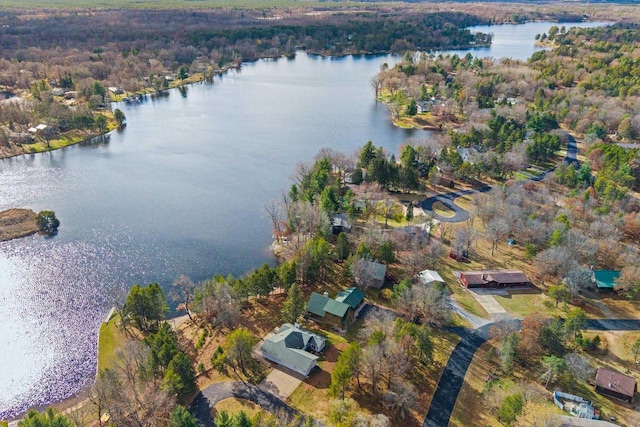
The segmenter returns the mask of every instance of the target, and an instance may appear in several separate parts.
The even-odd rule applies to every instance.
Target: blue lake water
[[[91,382],[95,373],[97,329],[113,301],[121,300],[131,285],[156,281],[166,286],[181,273],[199,281],[218,273],[240,275],[273,259],[268,249],[272,235],[268,219],[261,208],[290,186],[296,162],[310,162],[323,146],[351,154],[369,140],[395,154],[407,138],[429,138],[430,132],[393,128],[386,107],[374,101],[369,81],[386,61],[391,65],[400,59],[391,55],[326,58],[299,53],[295,60],[263,60],[247,64],[207,84],[189,85],[184,95],[173,89],[167,98],[150,99],[136,106],[118,105],[128,117],[125,130],[111,133],[108,141],[78,145],[47,153],[0,160],[0,210],[12,207],[54,210],[62,223],[57,237],[34,236],[0,244],[0,419],[12,417],[28,408],[66,398]],[[473,55],[525,59],[535,51],[533,36],[549,30],[551,23],[533,23],[515,26],[474,27],[473,31],[494,32],[493,47],[473,50]]]

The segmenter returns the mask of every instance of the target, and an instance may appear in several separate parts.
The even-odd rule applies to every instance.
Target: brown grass
[[[39,229],[36,222],[36,213],[28,209],[19,209],[15,208],[0,212],[0,242],[23,237],[37,233]]]

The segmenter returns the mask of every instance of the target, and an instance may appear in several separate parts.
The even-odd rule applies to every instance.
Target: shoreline
[[[294,54],[270,55],[261,56],[252,60],[245,60],[235,63],[226,64],[222,68],[212,71],[211,79],[217,76],[222,76],[232,70],[236,70],[241,69],[244,63],[251,63],[268,59],[275,60],[284,59],[293,60],[299,50],[310,55],[319,56],[325,58],[341,58],[351,56],[401,55],[400,53],[396,53],[389,50],[385,51],[367,51],[351,50],[336,54],[331,54],[327,51],[321,51],[302,49],[297,49]],[[178,83],[171,85],[166,89],[157,90],[155,89],[136,92],[129,96],[121,95],[115,95],[110,99],[107,111],[111,112],[112,103],[123,102],[124,98],[141,96],[152,95],[206,81],[208,77],[204,72],[199,72]],[[54,151],[88,141],[92,139],[107,135],[120,127],[110,124],[106,132],[102,133],[91,133],[86,137],[54,147],[49,146],[49,149],[31,151],[27,152],[20,146],[23,152],[17,153],[4,153],[0,152],[0,160],[26,155],[44,153]],[[490,44],[485,46],[483,45],[452,46],[447,48],[447,50],[468,49],[475,47],[490,47]],[[442,130],[435,126],[429,127],[422,127],[422,129],[435,131]],[[48,141],[56,146],[58,141],[64,141],[64,138]],[[392,120],[394,126],[399,126]],[[421,128],[413,126],[412,128]],[[27,147],[32,144],[26,144]],[[425,50],[428,52],[433,50]]]
[[[30,236],[39,232],[40,230],[37,224],[36,217],[36,212],[29,209],[19,208],[11,208],[0,212],[0,242],[12,240]]]

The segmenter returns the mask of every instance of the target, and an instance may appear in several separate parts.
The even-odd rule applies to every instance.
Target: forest
[[[196,420],[185,408],[202,389],[224,382],[240,383],[247,389],[264,381],[273,368],[251,350],[261,339],[285,322],[298,324],[328,339],[329,345],[316,370],[284,400],[299,414],[271,413],[250,405],[212,408],[217,426],[313,426],[313,418],[334,426],[422,425],[448,359],[462,338],[452,332],[495,319],[462,286],[455,275],[459,270],[522,269],[533,282],[529,290],[494,297],[509,318],[523,319],[519,329],[496,323],[476,356],[451,418],[458,425],[552,425],[556,409],[548,397],[552,387],[585,395],[604,413],[632,426],[638,422],[634,409],[597,396],[589,384],[596,366],[604,365],[637,373],[640,339],[638,332],[587,331],[588,319],[639,317],[640,275],[640,153],[634,146],[640,134],[637,73],[639,28],[629,23],[594,29],[569,29],[557,26],[536,38],[550,48],[525,62],[415,53],[413,49],[426,43],[467,43],[477,36],[458,29],[472,22],[488,22],[489,18],[449,12],[427,16],[402,12],[383,20],[339,13],[323,24],[264,23],[268,12],[226,10],[213,12],[159,11],[100,11],[96,22],[81,19],[82,12],[35,18],[34,26],[59,25],[60,34],[75,22],[94,22],[96,31],[86,38],[75,35],[78,46],[54,46],[23,24],[24,38],[14,36],[10,21],[22,19],[19,9],[3,15],[1,84],[29,92],[30,107],[2,105],[0,112],[6,125],[30,125],[36,117],[87,123],[105,102],[109,85],[136,92],[169,76],[221,70],[225,64],[262,56],[288,54],[295,46],[338,54],[355,50],[410,50],[396,67],[384,67],[371,83],[376,98],[387,103],[395,121],[417,117],[443,130],[428,140],[410,141],[391,154],[369,141],[355,154],[323,149],[312,162],[301,162],[293,172],[292,185],[263,209],[273,228],[278,264],[264,265],[241,277],[218,275],[198,284],[183,275],[166,292],[157,284],[135,285],[105,327],[113,334],[115,353],[100,362],[96,381],[83,405],[64,414],[29,412],[20,425],[123,425],[196,426]],[[334,295],[348,287],[360,288],[374,308],[342,334],[311,319],[305,306],[312,292]],[[469,215],[463,222],[436,221],[433,214],[450,215],[443,204],[423,212],[424,199],[458,190],[472,192],[455,200]],[[69,111],[54,102],[50,86],[75,88],[88,104]],[[592,269],[620,271],[613,292],[604,295],[593,290]],[[398,26],[408,22],[439,30],[438,39],[409,33],[396,47]],[[446,284],[424,286],[418,273],[426,269],[439,271]],[[387,270],[381,290],[374,286],[370,262],[383,264]],[[165,323],[170,299],[184,315],[182,323]],[[126,31],[149,19],[148,31],[135,42]],[[350,232],[334,232],[336,214],[352,225]],[[577,138],[578,155],[571,159],[565,147]],[[229,29],[208,29],[216,19],[229,23]],[[175,24],[175,16],[195,24],[184,28]],[[292,10],[291,20],[307,20]],[[444,25],[443,19],[454,19],[456,26]]]

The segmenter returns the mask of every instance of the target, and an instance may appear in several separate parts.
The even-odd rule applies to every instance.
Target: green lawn
[[[552,306],[551,309],[547,308],[544,304],[545,300],[553,301],[542,293],[511,293],[508,297],[496,295],[494,297],[497,302],[510,313],[518,317],[522,317],[534,313],[539,313],[545,316],[552,317],[558,316],[564,313],[561,309],[563,304],[559,304],[557,309]]]
[[[123,345],[127,341],[126,337],[117,325],[120,321],[120,317],[118,314],[114,314],[107,324],[103,323],[100,328],[99,332],[98,347],[98,369],[112,368],[114,366],[116,350]]]

